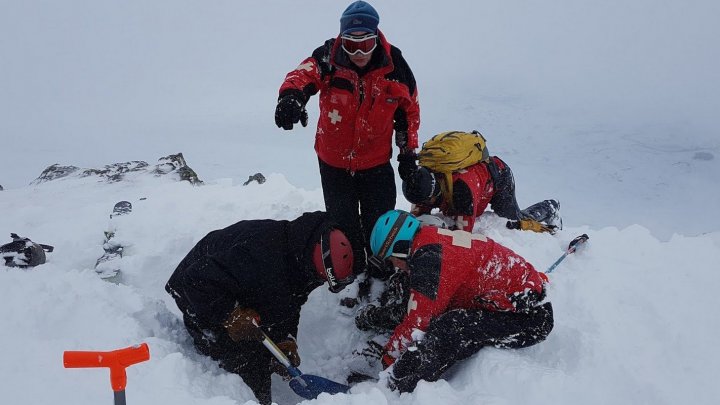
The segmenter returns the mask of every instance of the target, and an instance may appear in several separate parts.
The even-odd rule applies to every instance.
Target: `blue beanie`
[[[340,19],[341,26],[340,31],[341,35],[347,34],[351,32],[360,31],[371,33],[376,33],[379,20],[379,16],[376,10],[371,5],[364,1],[356,1],[348,6],[343,13]]]

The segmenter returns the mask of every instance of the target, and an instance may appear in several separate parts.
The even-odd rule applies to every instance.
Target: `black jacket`
[[[212,231],[200,241],[196,245],[179,264],[166,285],[166,291],[171,294],[188,321],[192,322],[202,329],[222,330],[222,324],[236,306],[255,309],[260,316],[262,326],[273,339],[284,339],[288,333],[296,336],[301,308],[310,293],[324,282],[317,274],[312,263],[313,250],[323,231],[332,226],[325,212],[318,211],[304,214],[293,221],[277,220],[253,220],[241,221],[224,229]]]

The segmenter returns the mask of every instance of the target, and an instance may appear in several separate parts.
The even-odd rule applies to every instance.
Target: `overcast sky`
[[[686,172],[689,182],[709,182],[720,177],[720,121],[715,117],[720,108],[720,54],[718,50],[720,3],[710,0],[684,1],[648,0],[468,1],[399,1],[373,1],[381,17],[380,27],[391,42],[401,48],[418,81],[422,109],[421,142],[441,131],[478,129],[486,135],[491,152],[505,158],[515,170],[521,204],[528,205],[538,198],[559,198],[578,220],[591,201],[610,216],[626,210],[628,218],[610,218],[606,224],[633,223],[636,217],[668,218],[668,211],[647,214],[647,207],[627,207],[617,203],[628,193],[641,193],[649,201],[666,194],[668,207],[689,204],[687,212],[701,212],[718,200],[715,195],[698,195],[702,207],[679,197],[688,192],[686,184],[674,184],[666,178]],[[285,74],[339,29],[339,15],[349,2],[324,0],[309,2],[277,1],[271,2],[162,0],[148,1],[2,1],[0,6],[0,149],[0,184],[7,189],[26,185],[52,163],[90,167],[131,160],[154,161],[171,153],[183,152],[189,163],[205,179],[230,178],[244,181],[253,172],[281,172],[295,185],[312,189],[320,186],[312,143],[317,115],[317,99],[308,104],[311,125],[287,133],[275,127],[273,117],[278,88]],[[568,201],[563,192],[578,186],[589,201]]]

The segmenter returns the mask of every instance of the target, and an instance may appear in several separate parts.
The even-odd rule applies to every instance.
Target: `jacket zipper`
[[[364,80],[360,79],[358,83],[359,83],[359,93],[360,101],[358,105],[358,110],[359,110],[364,100]]]

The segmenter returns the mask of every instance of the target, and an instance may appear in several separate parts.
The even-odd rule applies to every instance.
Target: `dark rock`
[[[148,167],[148,163],[141,161],[129,161],[131,162],[116,163],[104,166],[104,169],[84,169],[79,177],[97,176],[105,179],[109,182],[114,182],[121,181],[126,173],[144,171]]]
[[[62,166],[58,164],[53,164],[45,169],[38,178],[34,180],[31,184],[38,184],[49,181],[57,179],[66,177],[80,170],[77,166]]]
[[[266,178],[260,173],[256,173],[256,174],[249,176],[248,180],[242,184],[245,186],[252,182],[252,181],[256,181],[259,184],[263,184],[266,180]]]
[[[201,184],[203,183],[198,177],[195,171],[190,168],[187,164],[182,153],[169,155],[161,158],[153,171],[157,175],[163,175],[175,172],[179,176],[181,181],[187,181],[195,185]]]

